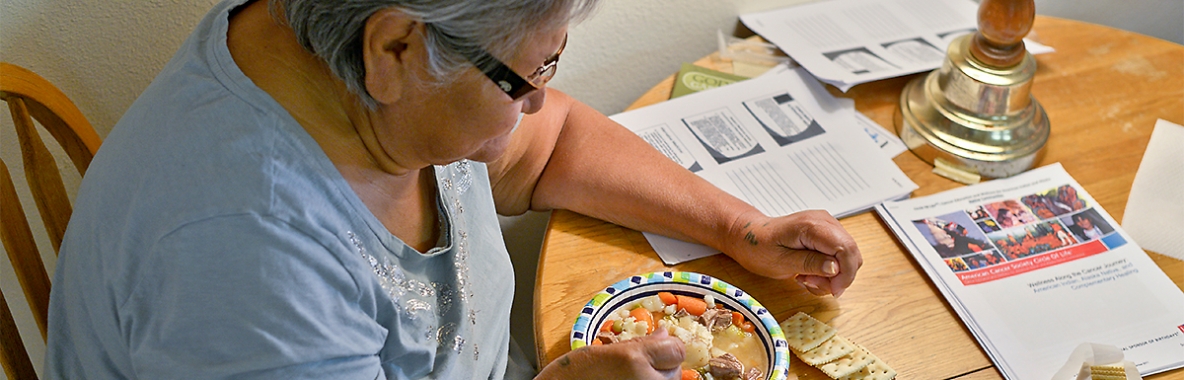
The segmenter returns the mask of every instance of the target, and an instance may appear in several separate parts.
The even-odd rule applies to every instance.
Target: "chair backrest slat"
[[[0,217],[4,222],[0,232],[4,247],[41,333],[43,339],[46,338],[46,325],[49,295],[51,284],[27,221],[6,164],[0,161],[0,200],[4,205],[0,211]]]
[[[36,374],[33,365],[24,347],[13,318],[2,293],[0,293],[0,341],[5,342],[0,349],[0,362],[3,366],[7,379],[36,379]]]
[[[53,247],[55,254],[60,250],[60,244],[72,210],[57,163],[53,156],[44,144],[29,113],[23,98],[10,96],[7,100],[18,139],[20,144],[26,179]]]

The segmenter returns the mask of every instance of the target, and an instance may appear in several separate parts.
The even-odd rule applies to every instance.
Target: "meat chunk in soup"
[[[729,379],[739,377],[744,370],[743,365],[735,356],[729,353],[724,354],[710,359],[708,364],[710,373],[717,378]]]

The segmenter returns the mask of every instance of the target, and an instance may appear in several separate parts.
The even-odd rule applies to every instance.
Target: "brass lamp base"
[[[895,121],[898,134],[904,142],[918,157],[940,169],[960,171],[964,176],[999,178],[1011,176],[1031,168],[1041,154],[1049,136],[1049,123],[1045,111],[1030,94],[1032,78],[1036,70],[1035,60],[1026,51],[1021,62],[1013,67],[997,68],[984,64],[970,55],[970,46],[974,34],[961,36],[949,46],[946,60],[941,68],[909,82],[903,90]]]

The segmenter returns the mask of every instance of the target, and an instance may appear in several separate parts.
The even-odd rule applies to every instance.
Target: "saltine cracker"
[[[833,328],[803,312],[799,312],[780,324],[784,335],[789,346],[799,353],[811,350],[817,347],[835,335],[836,331]]]
[[[874,360],[862,369],[858,371],[837,379],[840,380],[890,380],[894,379],[897,372],[873,355]]]
[[[808,351],[797,354],[800,360],[814,367],[836,360],[853,352],[858,348],[855,344],[842,337],[836,335],[831,338],[817,347]]]
[[[858,347],[855,351],[834,361],[818,366],[818,368],[832,378],[838,379],[858,371],[864,368],[874,360],[874,357],[862,347]]]

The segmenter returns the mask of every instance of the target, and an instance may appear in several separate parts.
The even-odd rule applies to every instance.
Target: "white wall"
[[[215,0],[120,0],[86,1],[4,0],[0,4],[0,59],[29,68],[52,81],[74,100],[102,137],[106,136],[119,117],[163,65]],[[715,31],[733,32],[737,14],[800,3],[808,0],[606,0],[596,16],[571,30],[569,46],[552,86],[566,91],[606,114],[619,112],[659,80],[675,72],[682,62],[692,61],[715,50]],[[1184,41],[1184,4],[1178,0],[1037,0],[1037,13],[1108,23],[1180,43]],[[520,218],[502,218],[509,246],[515,256],[524,258],[517,269],[520,289],[533,283],[534,262],[548,214],[532,213]],[[0,260],[0,286],[22,328],[22,336],[38,364],[44,348],[7,260]],[[17,178],[24,174],[9,118],[0,116],[0,155]],[[529,323],[530,293],[520,292],[522,296],[514,315],[519,318],[515,331],[528,350],[530,346]],[[23,206],[35,224],[41,223],[31,203]],[[43,252],[52,252],[45,236],[37,236]],[[18,192],[27,198],[28,190],[18,179]],[[44,257],[51,272],[54,266],[52,253]],[[76,178],[68,186],[71,193],[77,189]],[[67,166],[62,171],[66,173],[75,171]]]
[[[1038,14],[1089,22],[1136,32],[1184,45],[1184,1],[1178,0],[1034,0]]]

